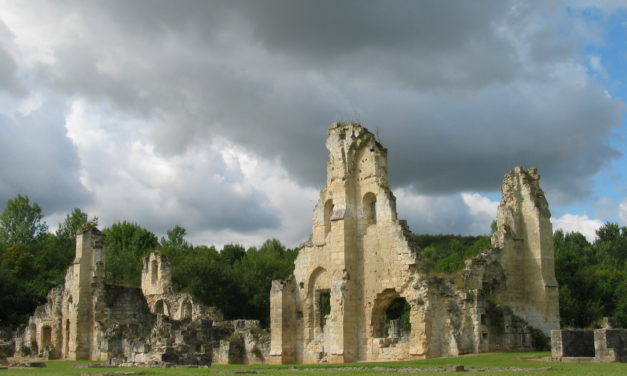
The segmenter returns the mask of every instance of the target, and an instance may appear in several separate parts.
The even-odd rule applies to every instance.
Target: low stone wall
[[[571,330],[555,330],[551,332],[551,339],[552,359],[555,361],[579,361],[614,362],[627,362],[627,329],[621,329],[603,328],[605,329],[587,330],[583,329]]]
[[[594,332],[591,330],[578,329],[576,330],[555,330],[551,331],[551,346],[552,356],[556,358],[567,357],[595,357],[595,347]]]
[[[595,361],[604,362],[627,362],[627,329],[599,329],[594,331]]]

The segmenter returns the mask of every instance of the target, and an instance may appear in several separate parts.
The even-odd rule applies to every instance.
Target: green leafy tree
[[[190,248],[190,244],[184,239],[187,233],[186,229],[178,225],[167,231],[167,238],[162,237],[161,242],[161,247],[168,248],[176,248],[180,250],[185,250]]]
[[[260,320],[263,325],[269,325],[270,305],[269,295],[272,280],[286,279],[293,271],[294,265],[294,260],[297,255],[297,251],[286,249],[277,239],[271,239],[266,241],[259,249],[251,248],[247,251],[245,256],[240,260],[234,264],[234,269],[240,288],[241,294],[246,297],[246,300],[240,303],[242,318],[255,318]]]
[[[597,256],[599,262],[607,266],[611,266],[621,270],[625,267],[625,262],[627,259],[627,227],[622,227],[614,223],[607,223],[596,231],[598,239],[595,243],[596,256]]]
[[[159,244],[156,235],[135,223],[124,221],[115,223],[110,227],[102,230],[106,237],[105,246],[105,260],[106,264],[105,273],[105,278],[107,282],[112,284],[139,287],[141,279],[142,257],[146,255],[151,251],[157,248]]]
[[[220,252],[220,256],[225,263],[229,265],[232,265],[246,256],[246,251],[244,247],[240,245],[234,244],[226,244]]]
[[[20,243],[27,244],[34,242],[38,236],[47,232],[48,228],[43,218],[42,211],[38,203],[34,202],[31,204],[28,197],[18,194],[15,198],[8,200],[5,208],[0,217],[0,242],[9,245]]]
[[[421,256],[425,262],[427,269],[432,272],[440,273],[451,274],[463,269],[465,260],[473,257],[491,246],[490,239],[488,236],[471,236],[449,235],[415,235],[416,242],[421,249]]]
[[[99,218],[95,217],[90,220],[88,219],[88,215],[82,211],[78,208],[74,208],[72,212],[67,215],[63,223],[60,224],[58,229],[56,232],[56,236],[61,240],[68,241],[73,243],[75,240],[76,234],[82,225],[89,223],[94,226],[98,226],[98,219]]]

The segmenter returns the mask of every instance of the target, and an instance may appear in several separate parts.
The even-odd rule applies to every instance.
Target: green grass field
[[[323,376],[334,375],[403,375],[408,373],[401,373],[371,369],[361,370],[337,370],[345,367],[428,368],[459,364],[467,368],[502,368],[509,367],[532,368],[525,371],[502,371],[472,372],[479,375],[489,374],[506,376],[511,375],[525,376],[534,375],[554,376],[561,375],[596,375],[603,376],[618,375],[627,376],[627,364],[571,363],[557,363],[534,360],[531,358],[550,355],[546,353],[506,353],[464,356],[456,358],[441,358],[406,362],[362,363],[335,365],[314,365],[280,366],[259,365],[255,366],[241,365],[216,365],[209,368],[171,368],[167,369],[159,368],[99,368],[83,369],[72,368],[76,364],[89,362],[63,361],[53,361],[47,362],[47,368],[35,369],[20,369],[0,370],[0,375],[36,375],[48,376],[77,375],[113,371],[138,371],[145,375],[194,375],[233,374],[237,370],[253,370],[260,371],[262,375],[277,375],[281,376],[296,375],[306,376],[315,375]],[[421,372],[417,375],[435,375],[460,374],[453,372]],[[534,370],[532,369],[551,366],[551,370]]]

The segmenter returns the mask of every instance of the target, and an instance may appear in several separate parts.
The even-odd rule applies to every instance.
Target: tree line
[[[227,319],[243,318],[258,319],[265,325],[269,325],[269,294],[272,280],[284,279],[292,273],[298,251],[286,247],[275,239],[268,240],[258,247],[246,248],[237,244],[228,244],[219,249],[213,246],[195,246],[186,240],[186,230],[180,226],[173,227],[160,239],[153,233],[136,223],[121,220],[104,229],[105,241],[106,283],[139,288],[143,257],[156,249],[168,256],[172,265],[172,279],[175,290],[189,292],[206,305],[219,307]],[[25,322],[36,306],[44,302],[49,289],[63,283],[67,268],[74,258],[76,231],[88,221],[97,226],[98,218],[90,218],[78,208],[69,213],[54,233],[50,233],[40,206],[25,196],[19,195],[7,202],[0,216],[0,327],[14,327]],[[554,235],[556,275],[560,286],[560,316],[563,327],[593,327],[604,316],[614,316],[627,327],[627,228],[613,223],[608,223],[597,230],[597,239],[591,243],[582,234],[556,231]],[[462,269],[464,261],[490,246],[489,236],[429,235],[416,235],[414,239],[421,249],[421,254],[429,270],[436,273],[450,274]]]
[[[136,223],[121,221],[103,229],[105,236],[105,283],[140,288],[142,258],[156,249],[169,257],[172,265],[172,279],[175,290],[189,292],[206,305],[219,307],[227,319],[243,318],[260,320],[264,326],[269,324],[269,293],[272,280],[287,278],[292,272],[297,251],[287,248],[275,239],[268,240],[259,247],[246,248],[236,244],[227,244],[219,250],[212,246],[194,246],[185,240],[186,230],[179,225],[166,232],[167,236],[160,239],[153,233]],[[75,233],[85,223],[99,224],[97,218],[90,218],[78,208],[68,214],[55,233],[49,232],[40,206],[25,196],[19,195],[7,202],[0,218],[0,327],[12,328],[27,321],[37,305],[42,304],[51,288],[63,283],[66,271],[75,257]]]

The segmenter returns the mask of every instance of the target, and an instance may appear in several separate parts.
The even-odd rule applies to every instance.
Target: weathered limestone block
[[[270,362],[270,331],[261,328],[258,320],[232,320],[216,323],[216,326],[224,328],[230,334],[224,339],[220,340],[218,346],[214,347],[213,363],[217,364],[261,364]]]

